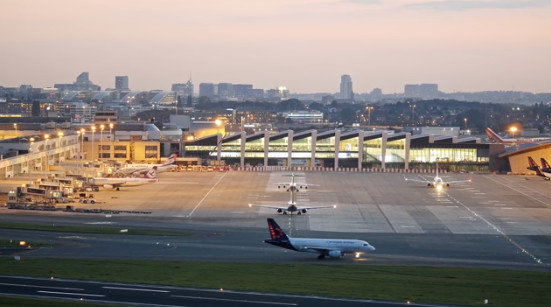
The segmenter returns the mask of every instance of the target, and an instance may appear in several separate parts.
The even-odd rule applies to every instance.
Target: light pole
[[[414,115],[414,111],[416,106],[414,103],[412,106],[411,104],[412,114],[412,120],[414,126],[415,124]]]
[[[34,163],[34,159],[31,157],[32,153],[33,146],[35,139],[34,137],[31,137],[30,140],[31,141],[29,149],[29,154],[28,165],[29,179],[31,182],[32,184],[32,178],[31,173],[32,169],[31,167]]]
[[[65,134],[61,131],[60,131],[57,133],[59,142],[58,147],[59,152],[58,157],[58,165],[60,165],[62,153],[61,144],[61,140],[64,135]]]
[[[91,127],[92,135],[92,158],[91,156],[92,161],[93,163],[95,159],[95,155],[94,140],[94,136],[96,129],[95,125]]]
[[[517,131],[518,130],[516,126],[513,126],[509,128],[510,131],[513,139],[515,136],[515,134]]]
[[[79,166],[80,164],[81,159],[80,154],[80,149],[81,147],[79,141],[80,143],[79,139],[81,135],[81,131],[79,130],[76,131],[77,135],[77,152],[79,164],[78,162]]]
[[[371,111],[373,108],[373,106],[369,106],[367,107],[368,111],[368,126],[371,126]]]
[[[109,123],[109,141],[110,139],[109,148],[109,158],[111,158],[111,152],[113,151],[112,144],[112,130],[114,126],[114,124],[113,123]]]
[[[466,131],[467,129],[467,125],[468,119],[466,118],[464,118],[465,128]]]
[[[81,149],[80,154],[81,164],[84,159],[83,155],[84,151],[83,145],[83,141],[85,133],[85,129],[83,128],[80,129],[81,137]]]
[[[45,143],[46,151],[45,149],[46,155],[46,169],[48,172],[49,168],[49,154],[48,141],[50,137],[49,133],[44,135]]]
[[[104,160],[103,159],[103,130],[105,129],[105,125],[103,124],[101,124],[100,127],[100,153],[99,151],[100,157],[100,161]]]

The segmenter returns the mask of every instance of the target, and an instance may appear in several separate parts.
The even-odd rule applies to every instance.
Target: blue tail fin
[[[288,237],[282,229],[275,221],[274,219],[268,217],[267,221],[271,239],[265,240],[265,242],[273,245],[289,249],[295,250]]]

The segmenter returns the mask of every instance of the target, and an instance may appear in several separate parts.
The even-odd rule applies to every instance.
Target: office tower
[[[115,79],[115,89],[120,90],[129,90],[129,81],[128,76],[116,76]]]
[[[340,90],[340,99],[351,101],[353,101],[354,97],[353,96],[353,90],[351,77],[348,75],[342,75],[341,77]]]

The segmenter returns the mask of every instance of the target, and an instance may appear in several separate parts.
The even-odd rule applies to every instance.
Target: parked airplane
[[[546,172],[550,172],[551,174],[551,166],[544,158],[540,158],[540,159],[542,166],[542,171]]]
[[[274,219],[268,218],[267,221],[271,238],[264,241],[269,244],[280,247],[300,252],[318,253],[318,259],[322,259],[327,256],[333,258],[340,258],[348,253],[355,253],[356,259],[364,252],[370,252],[376,249],[366,241],[351,239],[327,239],[305,238],[294,238],[287,236],[280,226],[276,223]]]
[[[291,173],[291,175],[287,175],[291,177],[291,181],[288,183],[278,183],[278,188],[288,189],[286,190],[289,192],[298,191],[301,189],[308,189],[309,184],[303,183],[299,183],[295,181],[295,177],[299,177],[300,176],[293,174],[295,173]],[[313,186],[315,185],[311,185],[309,186]]]
[[[540,167],[530,156],[528,157],[529,165],[527,168],[529,170],[535,171],[537,175],[544,178],[544,180],[551,180],[551,169],[549,168],[540,168]],[[543,164],[544,161],[546,163],[543,165],[549,166],[545,160],[546,159],[541,158]]]
[[[527,139],[509,138],[503,138],[501,137],[491,129],[486,127],[485,131],[488,137],[492,140],[498,143],[505,144],[516,145],[535,142],[545,140],[550,138],[531,138]]]
[[[157,182],[156,174],[157,172],[157,166],[155,166],[149,170],[147,174],[142,177],[127,177],[123,178],[103,177],[93,178],[89,180],[89,184],[96,187],[101,187],[114,189],[118,190],[122,187],[127,187],[138,186],[151,183]]]
[[[281,213],[285,215],[289,213],[293,214],[295,211],[297,215],[305,214],[309,210],[313,209],[330,208],[336,208],[336,205],[330,206],[311,206],[313,207],[298,206],[296,202],[296,195],[297,191],[297,189],[290,190],[290,200],[287,206],[279,206],[259,205],[249,204],[249,207],[262,207],[274,209],[279,213]]]
[[[452,184],[463,183],[470,183],[472,179],[464,180],[444,181],[444,179],[443,178],[439,176],[439,172],[438,163],[436,163],[436,174],[432,181],[425,179],[408,178],[404,176],[404,180],[409,181],[426,183],[428,185],[427,186],[436,188],[437,191],[441,191],[444,187],[449,187],[451,183]]]
[[[161,172],[171,171],[175,170],[178,166],[174,164],[176,156],[175,154],[169,156],[167,160],[163,163],[159,164],[130,164],[116,171],[115,174],[119,176],[133,176],[147,173],[152,167],[157,166],[157,173],[163,173]]]

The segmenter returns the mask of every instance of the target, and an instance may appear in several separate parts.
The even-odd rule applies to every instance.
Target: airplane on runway
[[[263,242],[276,246],[300,252],[318,253],[318,259],[322,259],[327,256],[333,258],[340,258],[348,253],[355,253],[355,257],[358,258],[362,252],[370,252],[376,249],[366,241],[353,239],[328,239],[306,238],[295,238],[287,236],[280,226],[276,223],[274,219],[268,218],[267,221],[271,239],[264,240]]]
[[[427,186],[436,188],[437,191],[441,191],[444,187],[449,187],[451,183],[452,184],[465,183],[469,183],[473,180],[469,179],[465,180],[443,181],[445,180],[443,178],[439,176],[439,172],[438,163],[436,163],[436,174],[432,181],[425,179],[408,178],[404,176],[404,180],[409,181],[426,183],[428,185]]]
[[[308,186],[315,186],[304,183],[299,183],[295,181],[295,177],[299,177],[300,176],[293,174],[295,173],[291,173],[291,175],[286,175],[291,177],[291,181],[288,183],[278,183],[277,185],[279,190],[279,188],[287,189],[288,192],[292,192],[294,191],[298,192],[301,189],[308,189]]]
[[[313,207],[298,206],[296,202],[296,194],[298,190],[294,189],[289,191],[291,192],[290,196],[290,200],[287,206],[279,206],[259,205],[249,204],[249,207],[261,207],[275,209],[279,213],[286,214],[290,213],[291,215],[296,212],[297,215],[305,214],[309,210],[313,209],[330,208],[336,208],[336,205],[330,206],[311,206]]]
[[[148,172],[152,167],[157,167],[157,173],[160,173],[168,171],[172,171],[178,168],[178,167],[175,163],[176,154],[174,154],[169,156],[167,160],[163,163],[159,164],[130,164],[125,167],[119,169],[114,173],[120,176],[134,176],[144,174]]]
[[[549,166],[543,157],[542,159],[541,157],[542,162],[543,165],[547,166],[546,168],[540,168],[540,167],[530,156],[528,157],[529,165],[527,168],[529,170],[535,171],[537,176],[543,177],[545,181],[546,180],[551,180],[551,170],[548,166]],[[544,161],[545,163],[544,165],[543,163]]]
[[[128,187],[139,186],[151,183],[155,183],[158,180],[156,176],[157,170],[157,166],[153,166],[143,177],[131,177],[119,178],[103,177],[91,178],[88,183],[94,187],[101,187],[113,189],[120,190],[120,187]]]

